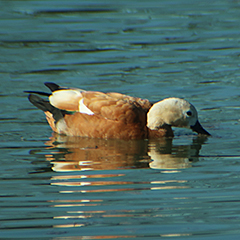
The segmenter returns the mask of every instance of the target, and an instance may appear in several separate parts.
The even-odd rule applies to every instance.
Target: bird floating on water
[[[48,93],[37,91],[25,91],[29,94],[28,98],[30,102],[38,108],[44,111],[47,121],[54,132],[71,136],[76,136],[96,138],[103,138],[107,139],[111,138],[120,139],[141,139],[169,137],[174,137],[172,127],[190,128],[199,134],[211,136],[201,125],[198,120],[198,115],[197,111],[193,105],[187,101],[183,99],[173,97],[165,99],[156,103],[152,103],[148,100],[112,92],[106,93],[95,91],[87,91],[76,88],[61,87],[54,83],[46,82],[45,84],[52,92]],[[41,98],[35,94],[47,96],[48,100]]]

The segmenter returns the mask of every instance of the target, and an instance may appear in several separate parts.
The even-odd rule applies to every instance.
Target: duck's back
[[[50,103],[54,106],[63,110],[74,111],[64,115],[64,121],[59,121],[54,129],[59,133],[63,133],[67,135],[76,136],[81,136],[103,138],[107,138],[138,139],[147,137],[147,129],[146,125],[147,121],[147,113],[152,104],[147,100],[132,97],[118,93],[103,93],[99,92],[83,91],[78,95],[69,93],[70,90],[62,90],[62,98],[60,92],[53,94],[50,98]]]

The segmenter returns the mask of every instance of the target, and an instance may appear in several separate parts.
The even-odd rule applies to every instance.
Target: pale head
[[[183,99],[177,98],[168,98],[154,104],[149,111],[147,117],[147,126],[152,130],[157,130],[161,128],[165,125],[168,125],[176,127],[181,127],[190,128],[194,131],[201,134],[210,135],[200,124],[198,120],[198,115],[197,111],[193,105],[187,101]]]

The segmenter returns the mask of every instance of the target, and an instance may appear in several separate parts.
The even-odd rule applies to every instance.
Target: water
[[[0,187],[0,239],[7,239],[130,239],[157,239],[161,238],[186,239],[240,239],[240,191],[239,176],[240,168],[239,131],[240,74],[239,65],[239,44],[240,6],[238,1],[133,1],[37,1],[1,1],[0,40],[0,104],[0,146],[1,152]],[[213,135],[208,139],[203,139],[184,129],[176,129],[174,140],[148,141],[127,141],[71,138],[54,135],[46,123],[43,114],[27,101],[24,90],[46,90],[42,83],[47,81],[52,81],[64,86],[72,86],[90,90],[115,91],[156,101],[171,96],[185,98],[195,105],[199,112],[200,123]]]

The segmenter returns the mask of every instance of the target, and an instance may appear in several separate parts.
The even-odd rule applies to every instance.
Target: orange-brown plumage
[[[120,94],[108,93],[110,94],[105,94],[97,92],[83,92],[82,95],[84,105],[94,113],[93,115],[84,114],[84,113],[77,112],[71,115],[67,113],[64,118],[67,128],[65,132],[66,135],[77,136],[93,137],[98,138],[107,138],[136,139],[147,138],[146,115],[146,110],[133,98]],[[152,105],[146,100],[150,106]]]
[[[193,128],[190,123],[198,123],[199,130],[192,129],[203,134],[210,135],[207,131],[203,129],[197,120],[197,114],[195,109],[191,104],[184,100],[175,98],[166,99],[153,105],[148,100],[129,96],[119,93],[106,93],[90,91],[86,91],[79,89],[62,88],[55,84],[51,83],[45,84],[52,90],[52,94],[49,94],[49,101],[46,101],[34,95],[30,95],[29,99],[32,103],[45,112],[47,120],[53,131],[62,134],[73,136],[78,136],[96,138],[138,139],[169,137],[173,137],[173,132],[170,126],[189,127]],[[194,116],[189,119],[186,112],[192,111]],[[35,93],[44,94],[41,92],[30,92]]]

